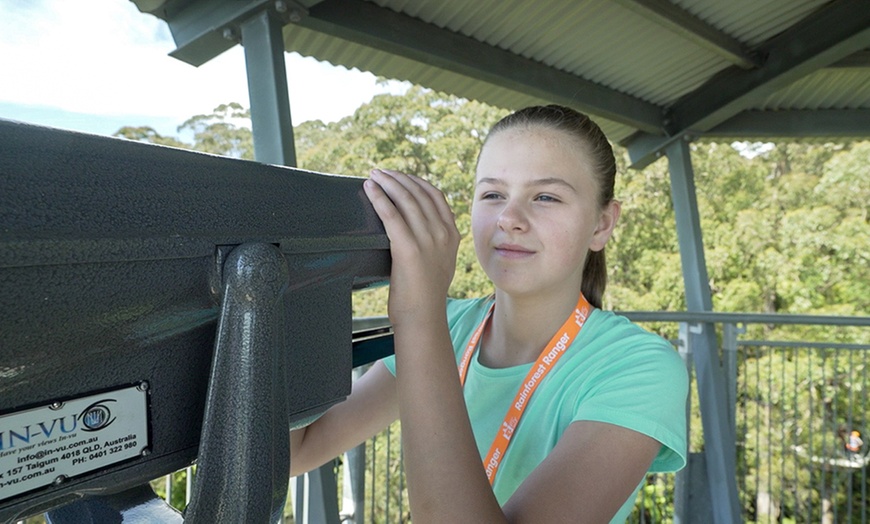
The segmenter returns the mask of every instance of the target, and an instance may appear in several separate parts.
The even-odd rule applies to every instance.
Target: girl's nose
[[[509,203],[504,206],[498,218],[498,227],[504,231],[521,231],[526,230],[528,224],[525,212],[521,207],[521,206],[514,203]]]

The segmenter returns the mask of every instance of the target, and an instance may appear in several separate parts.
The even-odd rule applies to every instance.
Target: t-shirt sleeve
[[[387,369],[395,376],[396,372],[395,355],[391,355],[381,359]]]
[[[655,439],[663,445],[650,468],[649,472],[667,472],[679,470],[686,464],[687,449],[686,434],[686,402],[688,391],[688,374],[682,359],[669,343],[655,335],[645,333],[637,336],[637,343],[633,344],[631,339],[625,340],[620,345],[624,354],[611,369],[602,370],[602,378],[576,402],[573,421],[590,420],[609,423],[631,429]]]

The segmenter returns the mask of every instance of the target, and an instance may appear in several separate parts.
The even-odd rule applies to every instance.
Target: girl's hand
[[[424,321],[430,319],[430,314],[444,314],[447,291],[454,275],[459,238],[454,216],[443,194],[436,188],[420,178],[393,170],[377,169],[371,172],[371,178],[364,183],[365,192],[383,223],[391,245],[392,267],[390,281],[389,316],[394,326],[408,320]]]

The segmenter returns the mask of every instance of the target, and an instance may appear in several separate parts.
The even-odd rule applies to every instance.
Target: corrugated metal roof
[[[622,92],[659,105],[678,98],[707,79],[711,72],[727,66],[727,62],[701,49],[689,46],[677,35],[661,27],[649,24],[643,17],[611,1],[589,0],[580,2],[503,0],[477,1],[418,2],[380,0],[373,2],[432,24]]]
[[[773,36],[780,33],[826,4],[829,0],[732,0],[722,1],[700,0],[674,0],[674,3],[714,27],[751,46],[756,46]]]
[[[612,140],[646,149],[645,156],[663,146],[670,136],[705,136],[727,126],[730,133],[739,131],[732,119],[747,111],[754,119],[740,118],[757,126],[759,111],[799,111],[805,125],[813,110],[867,110],[870,106],[870,53],[865,53],[848,68],[820,69],[870,47],[870,1],[858,0],[474,0],[298,0],[307,10],[296,14],[284,28],[285,49],[322,60],[508,108],[553,101],[571,104],[595,116]],[[170,22],[187,8],[219,5],[231,12],[273,4],[257,0],[233,3],[229,0],[169,0],[150,11]],[[848,120],[854,132],[870,135],[870,126],[852,114]],[[802,125],[800,133],[828,133],[824,126]],[[204,31],[219,34],[224,26],[210,20]],[[202,54],[202,44],[187,56],[193,64]],[[213,35],[206,45],[223,47]],[[187,31],[190,18],[178,26]],[[836,121],[825,115],[826,126]]]
[[[846,109],[859,108],[870,109],[870,74],[856,69],[824,69],[826,70],[811,74],[776,92],[758,105],[758,109],[767,110],[786,110],[796,108],[807,110]]]

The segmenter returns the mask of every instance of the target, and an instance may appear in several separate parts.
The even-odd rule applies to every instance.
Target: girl
[[[448,301],[446,295],[453,275],[459,239],[453,216],[442,194],[423,180],[394,171],[376,169],[363,186],[391,240],[392,269],[388,309],[394,331],[395,357],[378,363],[356,383],[351,396],[308,427],[294,432],[291,439],[292,475],[310,470],[382,430],[397,417],[401,419],[405,468],[414,522],[625,522],[646,472],[674,471],[685,465],[687,373],[678,355],[666,341],[599,307],[605,284],[604,249],[620,214],[620,204],[613,198],[615,163],[612,150],[600,128],[585,116],[562,106],[524,108],[494,125],[478,157],[471,227],[478,259],[496,288],[493,297]]]

